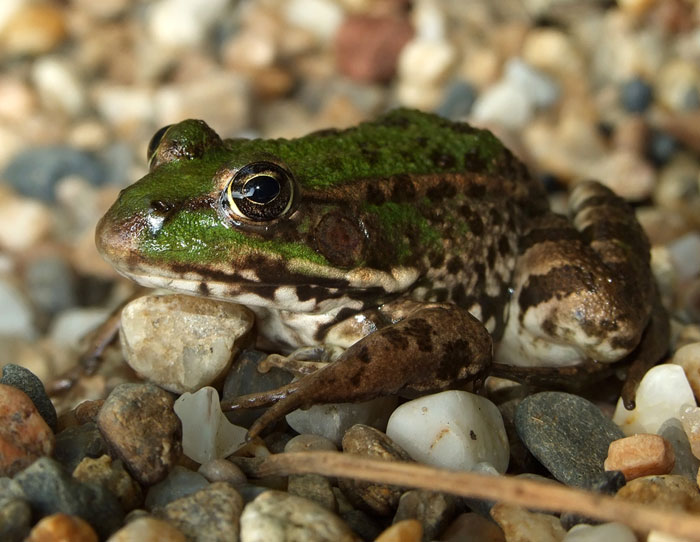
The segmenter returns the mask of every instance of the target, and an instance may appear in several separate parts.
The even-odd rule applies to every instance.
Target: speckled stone
[[[165,520],[179,530],[190,540],[195,540],[199,542],[228,542],[232,540],[238,540],[239,532],[239,521],[244,502],[241,496],[232,486],[225,482],[215,482],[204,488],[194,493],[171,502],[163,508],[153,511],[156,516]]]
[[[420,542],[424,539],[424,535],[421,524],[418,520],[408,519],[397,522],[386,529],[376,538],[375,542]]]
[[[407,491],[401,496],[394,518],[394,523],[410,519],[415,519],[421,524],[424,540],[436,540],[457,514],[459,510],[457,498],[448,494],[415,489]]]
[[[106,400],[97,417],[97,425],[107,444],[122,461],[133,477],[142,484],[151,485],[163,479],[181,456],[181,424],[173,409],[174,400],[172,395],[152,384],[121,384],[114,389]]]
[[[93,528],[85,521],[79,517],[58,513],[46,517],[40,520],[32,529],[25,542],[61,542],[65,541],[76,542],[98,542],[98,538]]]
[[[83,518],[93,527],[101,538],[106,538],[122,524],[123,512],[117,498],[105,488],[98,485],[81,483],[73,478],[55,461],[49,458],[43,457],[21,472],[14,478],[21,487],[34,512],[41,516],[57,513],[63,513]]]
[[[114,494],[119,500],[123,510],[127,512],[141,505],[143,501],[143,493],[139,484],[135,482],[124,468],[120,460],[113,461],[107,454],[95,459],[87,457],[80,462],[73,472],[73,477],[82,482],[89,482],[104,486]]]
[[[297,474],[288,476],[287,491],[291,494],[306,498],[315,502],[334,512],[337,512],[337,503],[330,480],[324,476],[316,474]],[[305,434],[295,436],[287,442],[284,449],[285,453],[309,451],[337,451],[335,444],[328,439],[317,435]]]
[[[41,380],[26,368],[13,364],[7,364],[2,369],[2,376],[0,379],[0,384],[3,384],[15,387],[23,391],[32,401],[40,414],[52,431],[56,432],[57,422],[57,416],[55,408],[48,396]]]
[[[679,419],[672,418],[663,423],[659,431],[659,435],[669,441],[673,449],[675,458],[675,463],[671,473],[684,476],[690,480],[696,480],[700,464],[700,460],[694,456],[687,436]]]
[[[552,474],[558,480],[568,485],[592,489],[604,476],[603,465],[610,443],[624,436],[621,430],[592,403],[578,396],[561,392],[541,392],[528,397],[521,402],[516,411],[515,423],[518,434],[530,451]]]
[[[177,529],[166,522],[152,517],[142,517],[133,520],[123,527],[107,540],[107,542],[187,542],[186,536]]]
[[[700,495],[697,484],[682,476],[674,475],[640,477],[631,481],[618,491],[614,498],[630,502],[651,505],[659,509],[682,511],[696,514],[700,513]]]
[[[22,542],[29,532],[32,524],[32,512],[30,506],[24,499],[17,497],[8,497],[0,496],[0,540],[7,542]]]
[[[507,541],[561,542],[566,533],[559,520],[556,516],[528,511],[519,507],[498,502],[491,510],[490,515],[503,530]]]
[[[225,481],[235,486],[246,483],[247,479],[240,467],[225,459],[215,459],[201,465],[197,472],[202,475],[210,482]]]
[[[345,478],[339,478],[338,486],[353,504],[359,508],[378,515],[391,515],[395,511],[402,493],[403,489],[399,487]],[[383,433],[371,427],[359,424],[352,427],[346,432],[342,442],[343,452],[371,458],[395,461],[412,461],[408,454]]]
[[[0,476],[11,476],[28,466],[38,458],[51,455],[54,448],[54,436],[51,430],[39,413],[30,398],[21,390],[12,386],[0,384]]]

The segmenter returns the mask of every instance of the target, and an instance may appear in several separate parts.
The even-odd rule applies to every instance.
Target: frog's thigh
[[[621,199],[597,183],[585,183],[571,195],[573,224],[562,216],[551,214],[538,218],[522,241],[514,278],[514,293],[510,303],[509,316],[504,335],[496,354],[497,361],[517,365],[542,366],[564,366],[576,364],[585,359],[607,362],[618,361],[636,347],[648,322],[655,293],[648,261],[648,243],[631,210]]]

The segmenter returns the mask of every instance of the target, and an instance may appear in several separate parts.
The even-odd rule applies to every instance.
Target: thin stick
[[[656,530],[695,542],[700,542],[700,517],[684,513],[660,510],[651,506],[632,503],[599,494],[555,484],[505,476],[492,476],[465,471],[453,471],[417,464],[385,461],[334,452],[298,452],[273,455],[265,459],[253,474],[259,477],[290,474],[315,473],[330,476],[352,478],[401,486],[415,487],[469,497],[498,501],[530,508],[555,512],[572,512],[605,521],[616,521],[626,524],[635,530],[644,531]]]

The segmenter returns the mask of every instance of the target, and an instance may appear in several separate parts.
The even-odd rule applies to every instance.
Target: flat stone
[[[114,461],[107,454],[95,459],[87,457],[80,462],[73,472],[73,476],[77,481],[94,483],[105,487],[117,497],[124,511],[128,512],[140,506],[143,502],[143,493],[139,484],[135,482],[124,468],[122,462],[118,460]]]
[[[56,432],[57,422],[57,416],[55,408],[52,403],[47,394],[43,384],[39,378],[26,368],[13,364],[7,364],[2,369],[2,376],[0,379],[0,384],[3,384],[15,387],[23,391],[32,401],[40,414],[52,431]]]
[[[59,542],[63,541],[78,542],[98,542],[98,538],[93,528],[85,521],[77,516],[73,516],[61,513],[57,513],[43,518],[33,527],[25,542]]]
[[[37,410],[30,398],[21,390],[10,385],[0,384],[0,476],[12,476],[31,464],[38,458],[52,455],[55,439],[52,431]]]
[[[261,494],[244,508],[240,522],[240,542],[357,542],[358,539],[343,521],[323,507],[306,499],[275,490],[270,490]]]
[[[80,517],[88,522],[95,530],[101,538],[106,538],[120,526],[123,520],[123,512],[117,498],[104,487],[94,484],[87,484],[77,481],[61,468],[60,464],[49,458],[43,456],[13,478],[21,487],[34,512],[40,516],[62,513]]]
[[[611,442],[604,465],[605,471],[621,471],[628,481],[642,476],[653,475],[661,475],[670,473],[675,463],[675,457],[670,443],[661,436],[649,434],[637,434]]]
[[[559,519],[553,515],[531,512],[519,507],[502,503],[498,503],[492,507],[490,514],[504,532],[506,540],[515,541],[561,542],[566,533]]]
[[[188,539],[200,542],[228,542],[232,540],[238,540],[239,532],[239,522],[244,503],[242,498],[236,490],[226,482],[215,482],[204,488],[194,493],[171,502],[163,508],[155,511],[155,515],[167,521],[183,533]]]
[[[164,521],[150,517],[142,517],[132,521],[111,536],[106,542],[186,542],[187,540],[184,534],[175,527]]]
[[[395,523],[411,519],[417,520],[421,526],[424,539],[429,540],[436,540],[456,515],[458,511],[458,505],[457,498],[448,494],[415,489],[405,492],[401,497],[393,521]]]
[[[122,348],[128,363],[139,374],[163,388],[176,393],[193,392],[222,378],[231,366],[231,362],[238,350],[235,341],[250,330],[254,321],[253,313],[241,305],[186,295],[175,294],[162,296],[146,296],[138,298],[126,305],[122,311],[120,334]]]
[[[395,511],[402,493],[403,489],[395,486],[346,478],[339,478],[338,486],[352,503],[357,507],[377,515],[391,515]],[[347,431],[343,439],[343,452],[366,457],[391,461],[412,461],[409,455],[385,434],[371,427],[362,425],[355,425]]]
[[[177,462],[181,455],[181,426],[180,421],[173,411],[174,401],[172,395],[152,384],[120,384],[110,394],[103,405],[97,417],[97,425],[109,447],[124,463],[127,469],[138,482],[144,485],[151,485],[163,479]]]
[[[520,438],[530,451],[555,478],[565,484],[585,488],[592,488],[604,478],[603,465],[610,443],[624,436],[621,430],[592,403],[578,396],[561,392],[542,392],[531,395],[523,400],[516,410],[515,425]]]

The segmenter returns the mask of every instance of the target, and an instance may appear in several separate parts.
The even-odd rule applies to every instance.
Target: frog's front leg
[[[377,330],[349,347],[335,362],[280,389],[236,398],[222,403],[223,411],[272,405],[250,428],[249,437],[257,436],[268,424],[293,410],[318,404],[365,401],[375,397],[400,393],[415,394],[442,390],[472,382],[478,386],[486,376],[492,359],[492,343],[490,335],[481,323],[468,312],[453,305],[441,304],[428,304],[416,310],[398,322]]]
[[[532,367],[534,372],[545,366],[575,376],[574,366],[586,362],[581,374],[593,375],[591,364],[607,364],[618,361],[633,353],[634,359],[628,374],[633,380],[625,386],[625,405],[632,406],[636,382],[648,367],[658,362],[668,348],[668,320],[661,306],[649,262],[649,243],[630,207],[610,190],[595,182],[586,182],[577,186],[570,199],[573,224],[560,215],[550,214],[534,219],[532,227],[520,241],[518,261],[514,276],[514,288],[505,332],[496,352],[497,373],[501,374],[501,363]],[[607,367],[601,367],[600,372],[606,372]]]

